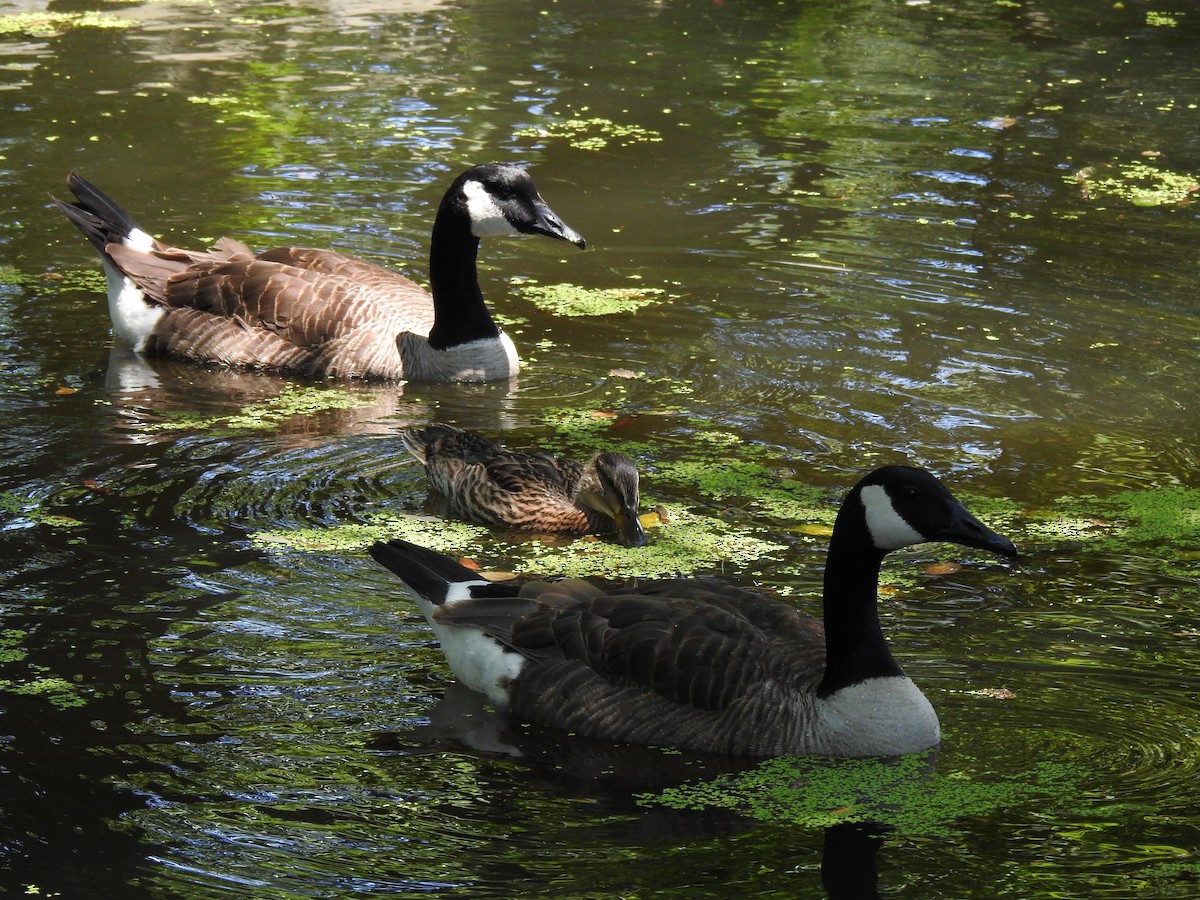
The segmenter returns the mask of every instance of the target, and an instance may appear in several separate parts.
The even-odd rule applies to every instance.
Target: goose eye
[[[908,498],[913,498],[918,496],[919,492],[915,487],[910,485],[902,487],[901,491],[901,496]]]

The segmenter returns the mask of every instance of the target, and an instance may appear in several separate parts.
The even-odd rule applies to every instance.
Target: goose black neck
[[[433,227],[430,255],[430,277],[434,314],[434,321],[428,337],[429,344],[435,349],[443,350],[474,340],[499,337],[499,331],[484,301],[478,281],[476,263],[479,241],[472,233],[464,215],[448,208],[444,201]]]
[[[861,519],[861,507],[856,511],[859,521],[854,521],[852,515],[840,512],[831,540],[825,569],[823,607],[826,648],[826,668],[818,693],[821,697],[870,678],[903,675],[902,671],[891,655],[884,638],[878,616],[878,578],[885,553],[875,548]]]

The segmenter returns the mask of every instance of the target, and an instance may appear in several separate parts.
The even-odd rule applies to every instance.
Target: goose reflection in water
[[[768,826],[730,809],[680,810],[638,802],[639,795],[654,794],[683,784],[709,781],[751,770],[757,761],[728,756],[667,752],[660,749],[608,743],[575,736],[565,741],[559,731],[516,722],[490,705],[484,696],[452,681],[425,721],[400,731],[379,734],[368,748],[374,753],[400,761],[417,756],[464,753],[474,756],[509,759],[525,767],[524,782],[547,795],[584,798],[598,805],[595,827],[611,839],[650,847],[664,843],[726,838]],[[831,825],[822,830],[819,880],[830,900],[875,900],[880,897],[877,855],[891,826],[869,821]],[[797,849],[807,856],[817,851],[810,843],[804,849],[784,841],[771,844],[790,856],[778,864],[803,879],[807,866],[795,867]],[[934,751],[916,779],[932,772],[937,757]],[[814,836],[812,831],[794,829],[799,841]]]

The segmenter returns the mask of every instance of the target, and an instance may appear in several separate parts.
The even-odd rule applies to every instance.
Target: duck
[[[942,540],[1008,557],[1018,554],[1012,542],[989,529],[965,508],[936,476],[923,469],[896,465],[879,468],[862,478],[843,499],[831,534],[824,573],[823,622],[762,591],[705,578],[655,581],[608,589],[584,580],[491,582],[440,553],[400,540],[375,543],[367,552],[403,582],[428,621],[456,678],[513,717],[604,741],[746,757],[813,755],[844,757],[889,757],[925,750],[940,744],[940,722],[930,702],[894,659],[882,633],[877,606],[878,579],[885,555],[904,546]]]
[[[432,488],[446,500],[452,515],[478,524],[536,531],[575,534],[616,532],[623,545],[634,547],[646,545],[647,537],[639,517],[639,475],[635,462],[624,454],[608,451],[594,454],[586,464],[547,453],[512,451],[475,433],[442,423],[402,430],[399,437],[406,448],[424,466]]]
[[[434,220],[429,260],[431,291],[384,267],[330,250],[283,246],[256,254],[242,242],[223,237],[209,250],[186,250],[167,245],[144,232],[123,208],[78,173],[70,172],[66,184],[77,202],[50,198],[91,243],[101,259],[107,282],[108,302],[114,333],[142,355],[324,378],[435,382],[478,382],[508,379],[520,370],[513,340],[497,326],[482,296],[475,265],[481,237],[535,233],[586,248],[586,241],[547,206],[526,170],[513,164],[479,164],[458,175],[445,193]]]

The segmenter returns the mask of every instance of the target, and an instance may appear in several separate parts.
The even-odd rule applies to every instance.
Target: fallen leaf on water
[[[492,582],[501,582],[514,580],[519,577],[516,573],[505,571],[481,571],[480,574],[485,580]]]
[[[102,483],[92,478],[85,478],[81,481],[82,486],[91,491],[102,494],[111,494],[113,490]]]
[[[822,536],[826,537],[831,536],[833,532],[833,528],[829,525],[816,523],[802,523],[795,530],[799,533],[811,536]]]
[[[482,568],[476,561],[470,558],[463,557],[458,560],[460,565],[473,571],[478,571]]]
[[[60,386],[55,390],[56,395],[70,395],[76,393],[77,389],[65,386]]]
[[[925,574],[937,576],[941,576],[953,574],[961,570],[962,566],[960,564],[949,562],[936,563],[926,566],[924,570]]]
[[[665,520],[659,511],[644,513],[639,515],[639,521],[644,528],[649,527],[656,527],[665,524]]]
[[[1015,699],[1015,693],[1010,690],[1001,688],[986,688],[971,692],[977,695],[1000,700],[1008,700]]]

